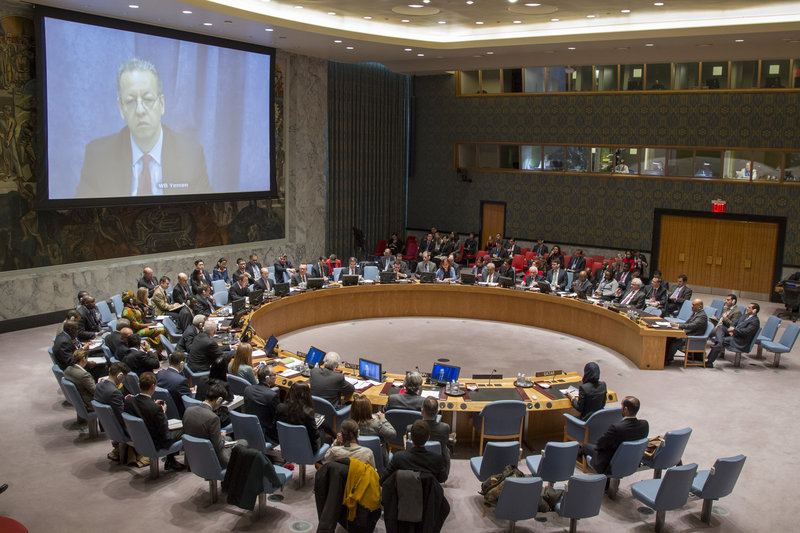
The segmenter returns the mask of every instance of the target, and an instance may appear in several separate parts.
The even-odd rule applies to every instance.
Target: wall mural
[[[36,158],[44,149],[36,138],[36,78],[33,21],[29,13],[0,12],[0,264],[3,271],[248,242],[283,238],[285,233],[284,126],[283,100],[284,94],[284,77],[278,61],[275,67],[275,127],[277,198],[229,202],[201,202],[162,207],[158,206],[60,210],[54,211],[33,209],[37,183]]]

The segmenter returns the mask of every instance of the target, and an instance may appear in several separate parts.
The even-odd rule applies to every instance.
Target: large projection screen
[[[195,201],[257,199],[273,196],[275,189],[272,88],[275,49],[48,8],[38,8],[38,72],[42,82],[43,140],[38,197],[39,208],[97,207]]]

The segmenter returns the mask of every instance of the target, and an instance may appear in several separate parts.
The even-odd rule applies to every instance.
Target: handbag
[[[664,436],[658,435],[660,436],[651,437],[644,453],[644,458],[647,459],[652,460],[658,448],[663,444],[664,440]]]

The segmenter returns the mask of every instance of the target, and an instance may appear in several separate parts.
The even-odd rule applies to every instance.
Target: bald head
[[[697,312],[703,309],[704,306],[703,301],[701,298],[697,298],[693,300],[692,301],[692,310],[693,312]]]

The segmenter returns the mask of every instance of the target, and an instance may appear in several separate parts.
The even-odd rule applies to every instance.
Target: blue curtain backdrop
[[[347,64],[330,62],[328,77],[328,164],[327,247],[330,253],[337,253],[346,264],[346,256],[368,253],[374,249],[378,240],[387,239],[392,232],[402,233],[405,226],[405,204],[408,164],[410,76],[395,74],[378,64]],[[352,227],[362,230],[365,236],[365,251],[358,253]]]

